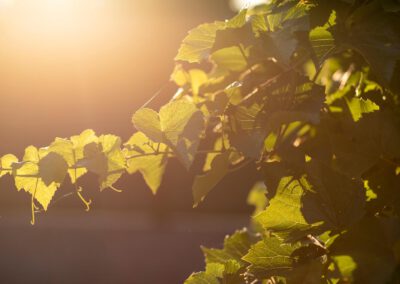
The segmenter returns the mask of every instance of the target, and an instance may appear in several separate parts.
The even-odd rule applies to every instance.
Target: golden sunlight
[[[268,3],[270,1],[268,0],[231,0],[231,5],[232,9],[237,11],[243,9],[253,7],[262,4]]]

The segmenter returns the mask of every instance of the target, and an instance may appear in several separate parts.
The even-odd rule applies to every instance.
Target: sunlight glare
[[[0,8],[7,7],[11,7],[14,3],[14,1],[12,0],[0,0]]]
[[[231,0],[230,3],[232,9],[236,11],[238,11],[242,9],[253,7],[261,4],[265,4],[269,2],[269,0]]]

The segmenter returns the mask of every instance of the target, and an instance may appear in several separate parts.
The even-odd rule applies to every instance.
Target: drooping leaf
[[[211,170],[203,175],[196,176],[192,188],[194,203],[194,207],[198,206],[200,202],[202,202],[210,191],[222,180],[229,171],[229,151],[216,156],[213,160],[211,164]]]
[[[42,206],[46,211],[56,191],[60,185],[54,182],[48,185],[47,186],[41,177],[38,162],[48,154],[47,150],[42,148],[38,150],[35,146],[31,146],[26,148],[24,157],[22,162],[14,163],[12,167],[13,169],[13,174],[15,181],[15,185],[18,190],[24,190],[32,195]]]
[[[127,169],[130,174],[132,174],[138,171],[142,174],[144,179],[151,190],[155,195],[162,182],[162,178],[164,174],[167,162],[166,158],[169,156],[166,153],[168,149],[166,145],[161,143],[154,143],[141,132],[136,132],[125,144],[125,154],[127,157]]]
[[[237,107],[231,117],[232,129],[233,130],[230,134],[230,141],[232,145],[237,149],[245,154],[246,156],[255,158],[259,156],[263,147],[265,138],[266,138],[267,131],[263,125],[262,116],[259,114],[262,114],[262,106],[258,104],[254,104],[249,107],[241,106]]]

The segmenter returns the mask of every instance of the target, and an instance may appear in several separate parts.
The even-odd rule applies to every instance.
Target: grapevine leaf
[[[159,187],[160,187],[165,170],[167,162],[166,158],[168,154],[166,154],[167,149],[168,149],[166,145],[161,143],[154,143],[142,133],[138,132],[131,137],[125,145],[126,148],[124,152],[127,157],[127,169],[130,174],[136,173],[138,171],[142,174],[146,183],[154,194],[156,194]],[[156,148],[151,147],[152,144]]]
[[[190,80],[189,75],[184,69],[181,64],[176,64],[174,69],[170,77],[170,80],[174,82],[180,87],[182,87],[186,85]]]
[[[177,100],[179,101],[174,101],[162,107],[159,114],[161,127],[166,140],[166,144],[170,146],[187,169],[189,168],[193,161],[200,141],[200,136],[204,128],[204,119],[203,115],[192,102],[184,100]]]
[[[217,31],[229,29],[234,29],[242,27],[245,23],[246,19],[246,11],[244,11],[239,14],[230,20],[225,22],[219,21],[212,23],[203,24],[190,31],[189,33],[183,41],[175,60],[180,61],[186,61],[192,63],[198,63],[208,58],[211,52],[215,42]]]
[[[13,164],[18,162],[18,158],[15,156],[11,154],[7,154],[2,157],[0,157],[0,177],[1,177],[7,174],[12,174],[12,166]]]
[[[321,281],[322,276],[324,273],[324,265],[320,260],[316,259],[312,259],[312,260],[296,265],[290,275],[288,276],[287,281],[288,284],[316,284],[325,283]]]
[[[243,71],[247,66],[247,58],[244,56],[249,56],[247,55],[242,53],[239,47],[235,46],[231,47],[225,48],[215,51],[211,56],[212,61],[217,65],[220,69],[229,71],[238,72]]]
[[[136,128],[144,133],[152,140],[159,143],[163,141],[163,134],[161,129],[160,120],[159,116],[157,112],[151,109],[146,108],[142,108],[135,112],[132,118],[132,121]]]
[[[391,209],[398,214],[400,214],[400,196],[399,192],[400,184],[400,176],[396,172],[396,166],[393,165],[385,161],[381,161],[376,165],[378,166],[373,168],[365,174],[365,179],[368,180],[368,185],[372,191],[376,194],[378,198],[372,202],[382,209],[386,207]]]
[[[22,162],[13,164],[13,175],[15,180],[15,184],[18,191],[22,189],[31,194],[42,206],[44,210],[47,210],[50,203],[59,185],[54,182],[47,186],[40,175],[38,163],[40,162],[41,157],[47,155],[47,150],[42,148],[43,149],[38,149],[33,146],[29,146],[31,147],[26,148],[24,157]]]
[[[342,255],[338,256],[334,256],[333,259],[341,275],[346,279],[348,279],[354,281],[353,276],[353,274],[357,267],[357,263],[355,263],[352,257],[347,255]]]
[[[271,237],[260,241],[251,247],[248,253],[242,259],[250,264],[247,270],[247,274],[258,279],[267,279],[276,276],[285,276],[289,274],[295,261],[295,259],[291,256],[294,251],[299,248],[299,245],[282,244],[282,242],[277,238]]]
[[[68,173],[72,182],[72,183],[76,183],[77,179],[84,175],[87,171],[87,169],[83,167],[77,167],[75,166],[78,160],[84,159],[84,147],[89,144],[97,142],[98,138],[93,130],[84,130],[80,135],[72,136],[70,139],[56,138],[54,142],[49,146],[48,151],[56,153],[63,157],[67,163],[69,167]]]
[[[266,137],[267,132],[262,124],[260,119],[262,112],[262,106],[258,104],[254,104],[249,107],[241,106],[237,107],[234,111],[231,117],[233,131],[230,134],[230,140],[232,145],[238,150],[244,153],[246,156],[256,158],[259,156],[262,149],[264,145],[264,141]]]
[[[192,189],[194,201],[194,207],[198,207],[199,203],[203,201],[208,193],[222,180],[229,171],[229,151],[224,153],[216,156],[213,160],[211,164],[211,170],[205,174],[196,176],[193,185]]]
[[[370,113],[376,111],[380,109],[378,105],[375,104],[375,103],[368,99],[365,100],[361,98],[353,98],[351,99],[346,99],[347,104],[349,108],[354,121],[359,121],[363,115],[363,114]]]
[[[178,53],[174,60],[187,61],[193,63],[200,62],[208,57],[211,49],[214,43],[217,30],[221,29],[225,27],[225,22],[215,22],[213,23],[203,24],[190,31],[186,38],[184,39]]]
[[[232,235],[226,237],[224,241],[224,245],[223,249],[211,249],[203,247],[202,248],[206,261],[206,263],[216,263],[225,264],[229,261],[233,260],[237,262],[240,267],[244,267],[246,263],[242,259],[243,256],[247,254],[252,242],[251,238],[248,231],[244,229],[236,232]]]
[[[269,203],[269,202],[266,196],[267,192],[266,185],[262,182],[257,182],[250,191],[250,192],[247,199],[247,204],[252,205],[255,207],[255,211],[254,211],[253,215],[255,215],[259,213],[265,209]]]
[[[308,189],[302,200],[303,204],[302,211],[304,217],[310,223],[314,223],[322,221],[330,230],[342,230],[355,223],[361,219],[365,213],[364,209],[365,205],[365,191],[361,182],[355,181],[325,165],[312,160],[308,164],[308,183],[302,182],[303,188]]]
[[[82,166],[99,176],[100,189],[102,190],[109,187],[112,188],[113,184],[121,177],[126,168],[126,162],[125,157],[120,148],[121,144],[120,138],[113,135],[104,135],[99,137],[99,143],[92,142],[84,147],[84,158],[77,162],[77,166]]]
[[[256,221],[279,237],[286,241],[295,241],[309,234],[314,227],[306,221],[302,213],[302,198],[305,193],[302,184],[307,182],[303,176],[300,181],[291,177],[283,177],[280,182],[274,198],[270,202],[269,206],[259,214],[254,217]]]
[[[226,144],[229,144],[229,141],[220,137],[215,141],[213,149],[216,152],[208,153],[206,156],[205,161],[203,167],[203,172],[206,172],[211,170],[213,160],[216,159],[214,158],[220,154],[216,151],[222,151],[222,150],[224,147],[224,142],[226,146]]]
[[[397,14],[385,12],[381,5],[380,1],[370,1],[370,3],[364,5],[358,9],[348,18],[346,23],[348,38],[347,37],[348,44],[361,53],[373,69],[373,71],[387,86],[392,80],[396,63],[400,58],[400,36],[398,28],[399,23]]]
[[[335,46],[335,42],[332,34],[328,29],[335,24],[336,18],[336,13],[337,12],[333,11],[330,16],[328,23],[323,26],[316,27],[310,31],[309,35],[309,39],[314,55],[318,61],[317,64],[317,68],[322,62],[326,56]]]
[[[198,96],[200,91],[200,87],[208,81],[208,77],[206,73],[203,70],[199,69],[191,69],[189,72],[189,76],[192,90],[193,96],[196,97]]]
[[[184,283],[185,284],[205,284],[203,283],[212,284],[220,284],[220,283],[219,279],[223,277],[224,269],[225,269],[224,265],[216,263],[211,263],[206,266],[206,271],[204,272],[193,273]]]
[[[40,160],[38,164],[40,177],[47,186],[51,185],[53,182],[59,184],[63,183],[68,170],[68,165],[64,158],[60,155],[51,151],[50,153]]]
[[[200,136],[204,128],[204,116],[194,103],[182,99],[171,102],[161,108],[159,114],[152,110],[148,109],[142,109],[136,112],[133,116],[133,122],[135,126],[154,142],[163,143],[171,147],[177,156],[186,168],[190,167],[194,159],[200,140]]]
[[[366,217],[357,224],[353,226],[346,232],[336,239],[330,248],[330,254],[333,256],[340,256],[347,255],[351,257],[356,264],[355,270],[347,273],[351,273],[355,283],[383,283],[389,283],[392,275],[397,266],[394,250],[395,240],[399,238],[400,229],[399,227],[400,221],[396,218]]]
[[[328,125],[325,124],[321,127],[327,127],[330,144],[332,148],[332,151],[335,156],[334,164],[340,171],[350,177],[359,177],[367,170],[376,163],[379,158],[381,151],[381,144],[379,135],[375,135],[375,133],[379,133],[379,116],[369,115],[361,119],[356,123],[350,120],[342,119],[336,119],[328,121]]]

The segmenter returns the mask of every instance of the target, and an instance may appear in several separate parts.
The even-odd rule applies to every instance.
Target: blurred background
[[[90,127],[98,133],[111,133],[122,137],[125,142],[134,131],[131,122],[131,114],[163,86],[161,99],[151,106],[157,108],[174,93],[174,86],[167,82],[174,65],[173,59],[188,30],[203,22],[229,18],[234,14],[233,10],[249,1],[205,0],[12,0],[0,0],[0,154],[13,153],[21,157],[26,146],[46,146],[56,137],[68,137]],[[221,247],[224,236],[246,225],[252,208],[245,204],[248,191],[257,179],[251,168],[247,168],[246,179],[239,179],[233,175],[219,185],[197,209],[192,208],[191,183],[194,175],[174,162],[169,164],[166,176],[158,195],[153,196],[139,175],[125,176],[117,185],[124,193],[106,192],[99,194],[96,179],[88,174],[83,181],[86,194],[93,197],[92,211],[86,213],[80,201],[74,196],[56,201],[46,214],[37,215],[37,225],[30,226],[30,195],[14,190],[12,178],[8,177],[0,179],[0,283],[181,283],[191,272],[203,269],[204,264],[200,245]],[[72,186],[65,184],[55,199],[72,190]]]

